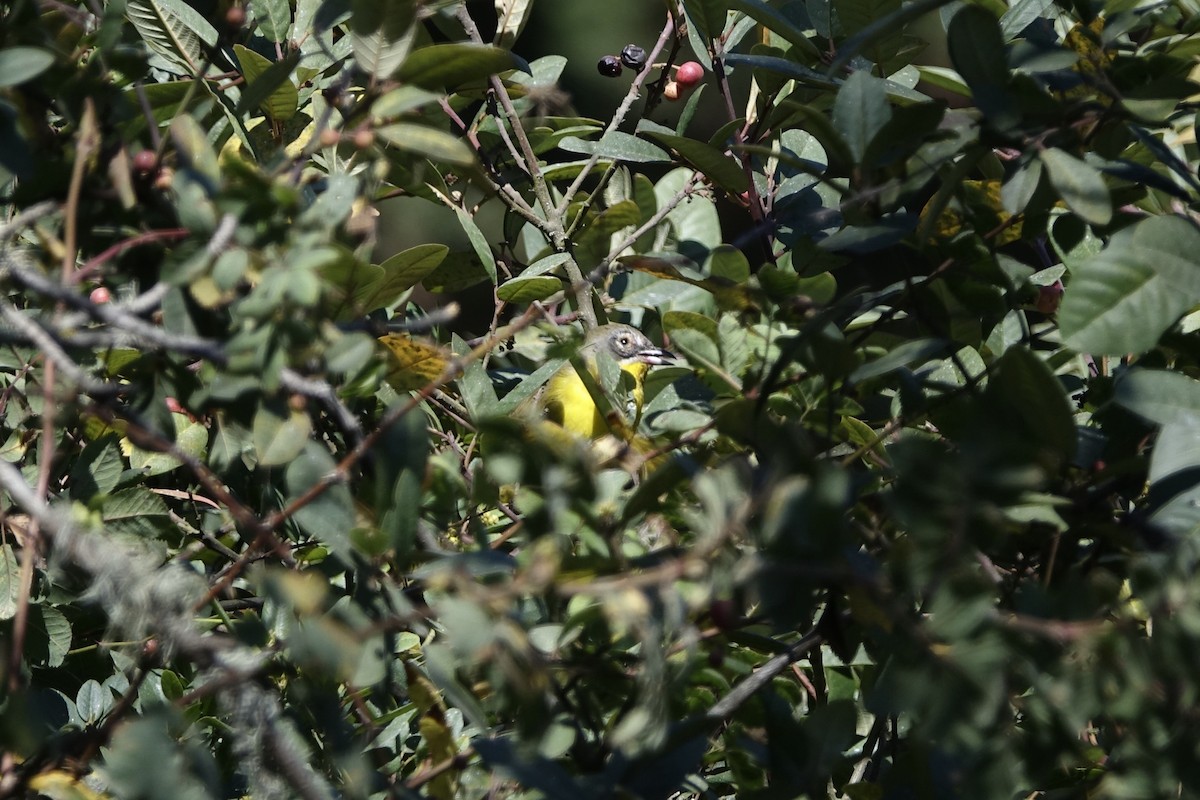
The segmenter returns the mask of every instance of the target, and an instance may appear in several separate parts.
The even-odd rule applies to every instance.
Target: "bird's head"
[[[638,364],[653,366],[669,364],[675,360],[675,356],[669,351],[653,344],[642,332],[631,326],[622,324],[608,324],[595,329],[589,334],[585,347],[591,349],[605,348],[615,361],[623,368]]]

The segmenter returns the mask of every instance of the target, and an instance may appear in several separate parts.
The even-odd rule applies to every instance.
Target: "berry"
[[[1036,307],[1039,312],[1046,314],[1052,314],[1057,311],[1061,302],[1064,291],[1064,285],[1060,280],[1056,280],[1052,285],[1039,287],[1036,303]]]
[[[670,101],[675,101],[679,99],[681,95],[680,85],[675,80],[668,80],[663,89],[663,94],[664,98]]]
[[[152,186],[159,191],[166,191],[171,189],[173,185],[173,170],[168,167],[159,170],[154,179]]]
[[[325,128],[320,132],[319,141],[322,147],[327,147],[336,146],[340,140],[340,135],[337,130],[330,128]]]
[[[689,89],[700,83],[703,79],[704,75],[704,68],[698,62],[690,61],[678,66],[674,77],[676,82],[684,89]]]
[[[238,30],[246,23],[246,10],[240,6],[232,6],[226,11],[225,18],[225,22],[228,28],[232,30]]]
[[[642,70],[645,66],[647,54],[645,50],[639,46],[634,44],[628,44],[622,50],[620,56],[620,60],[622,64],[630,69],[638,71]]]
[[[597,63],[597,68],[601,75],[608,77],[618,77],[622,72],[622,66],[621,62],[616,56],[610,55],[606,55]]]
[[[710,602],[709,614],[715,626],[721,630],[729,630],[737,627],[740,615],[736,606],[731,599],[715,599]]]
[[[142,150],[135,154],[132,160],[132,167],[135,174],[142,176],[147,176],[157,171],[158,165],[158,160],[154,151],[148,150]]]
[[[373,131],[369,129],[361,129],[355,132],[353,139],[354,144],[357,149],[364,150],[369,148],[374,144],[375,136]]]
[[[109,289],[103,286],[99,286],[92,290],[89,296],[90,302],[97,304],[104,304],[111,301],[111,293]]]

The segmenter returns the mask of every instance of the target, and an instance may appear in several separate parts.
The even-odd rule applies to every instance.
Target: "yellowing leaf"
[[[393,359],[393,368],[387,378],[388,382],[399,391],[404,391],[420,389],[441,377],[449,364],[448,354],[438,345],[418,340],[404,334],[387,334],[378,340],[391,352]]]
[[[719,276],[703,277],[691,277],[683,274],[678,267],[665,258],[653,256],[634,255],[620,258],[619,261],[628,268],[662,279],[680,281],[702,289],[712,294],[720,309],[743,311],[755,308],[755,304],[748,286]]]
[[[985,234],[998,228],[1012,219],[1013,215],[1004,208],[1001,196],[1002,182],[994,180],[963,180],[961,197],[942,210],[931,232],[931,240],[936,241],[945,241],[957,235],[968,222],[980,234]],[[1000,231],[993,240],[996,245],[1003,245],[1019,240],[1022,234],[1022,223],[1018,221]],[[921,211],[922,220],[926,216],[929,206]]]

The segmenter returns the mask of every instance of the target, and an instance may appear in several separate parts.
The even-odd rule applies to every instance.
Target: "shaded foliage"
[[[250,0],[245,5],[116,0],[9,4],[0,12],[0,182],[5,213],[0,254],[0,479],[5,511],[0,570],[5,680],[0,708],[0,797],[827,797],[1197,797],[1196,660],[1200,653],[1198,279],[1195,10],[1189,4],[693,0],[664,4],[662,35],[621,72],[629,91],[604,121],[575,115],[560,85],[566,57],[522,58],[519,34],[536,10],[532,0],[498,0],[482,9],[449,0]],[[538,392],[554,371],[578,362],[579,330],[613,319],[634,323],[682,358],[649,374],[637,433],[582,442],[538,416]],[[430,241],[379,256],[377,206],[398,196],[448,209],[464,245]],[[602,358],[587,390],[625,433],[628,382]],[[484,319],[462,318],[452,296],[476,287],[495,298]],[[671,75],[693,59],[707,72],[698,86]],[[697,134],[710,108],[723,115],[714,134]]]

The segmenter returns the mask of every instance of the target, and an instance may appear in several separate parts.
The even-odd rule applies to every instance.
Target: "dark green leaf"
[[[713,182],[730,193],[739,194],[749,188],[749,181],[742,166],[734,159],[725,155],[718,149],[706,143],[656,130],[642,129],[642,135],[676,151],[683,159]]]
[[[270,119],[277,122],[285,122],[293,117],[298,110],[299,96],[297,89],[290,79],[290,74],[299,60],[297,56],[273,63],[257,53],[241,45],[235,45],[234,50],[246,78],[247,86],[239,103],[239,111],[260,106]]]
[[[1039,156],[1044,164],[1051,183],[1068,207],[1089,223],[1096,225],[1107,225],[1111,219],[1113,211],[1111,196],[1099,171],[1082,161],[1056,148],[1048,148],[1040,152]]]
[[[0,49],[0,88],[15,86],[35,78],[49,68],[54,62],[54,53],[35,47],[19,46]]]
[[[846,144],[854,161],[861,162],[874,138],[890,119],[892,114],[883,83],[864,70],[854,72],[840,88],[834,104],[833,123],[841,138]]]
[[[1179,373],[1162,370],[1138,368],[1123,374],[1114,386],[1113,401],[1149,421],[1159,425],[1178,425],[1183,424],[1200,425],[1200,382]]]
[[[289,459],[284,475],[287,494],[284,503],[291,503],[317,489],[321,492],[296,511],[293,518],[304,532],[330,547],[333,551],[344,558],[350,556],[349,531],[354,527],[355,519],[352,497],[344,482],[335,480],[325,482],[334,476],[337,465],[327,448],[320,443],[303,438],[298,440],[300,446],[296,455]]]
[[[396,76],[398,80],[431,90],[453,90],[465,84],[481,80],[491,75],[521,68],[522,64],[508,51],[497,47],[459,43],[431,45],[411,53],[404,62]]]

